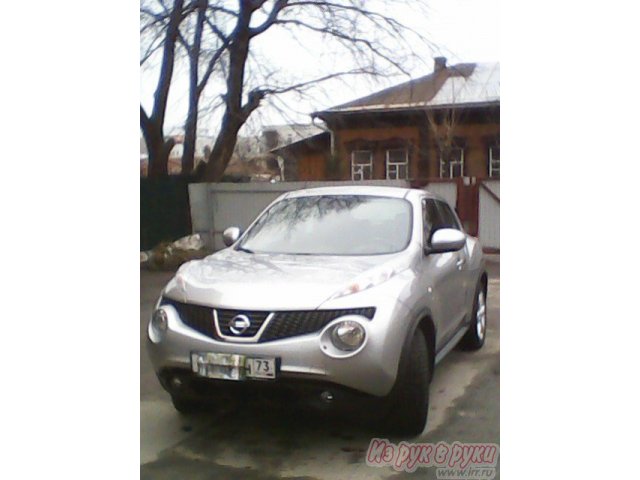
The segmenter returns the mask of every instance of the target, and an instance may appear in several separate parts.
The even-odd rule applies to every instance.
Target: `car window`
[[[374,255],[394,253],[404,250],[410,242],[412,223],[412,205],[405,199],[358,195],[323,195],[290,198],[281,200],[270,207],[249,230],[240,244],[238,248],[257,253],[275,253],[309,255]]]
[[[433,232],[440,228],[443,223],[440,212],[439,211],[434,200],[430,199],[424,199],[422,203],[423,205],[423,222],[424,240],[427,244]]]
[[[453,229],[462,230],[462,227],[457,217],[451,208],[447,203],[440,201],[436,201],[437,206],[439,211],[442,222],[439,228],[451,228]]]

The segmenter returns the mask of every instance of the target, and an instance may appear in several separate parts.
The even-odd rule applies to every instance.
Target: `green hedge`
[[[187,235],[191,234],[191,224],[188,191],[189,178],[180,176],[170,176],[159,178],[140,178],[140,251],[148,250],[162,242],[170,242]]]

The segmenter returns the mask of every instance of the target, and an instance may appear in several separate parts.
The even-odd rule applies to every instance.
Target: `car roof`
[[[444,200],[440,196],[432,193],[426,190],[387,186],[367,185],[342,185],[336,186],[316,187],[292,191],[285,194],[282,198],[293,198],[309,196],[336,195],[365,195],[395,198],[408,198],[429,197]]]

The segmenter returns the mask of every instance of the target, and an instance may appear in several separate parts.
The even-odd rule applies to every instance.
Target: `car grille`
[[[269,316],[270,312],[260,311],[247,311],[235,310],[217,309],[218,320],[218,324],[221,332],[224,336],[245,338],[249,338],[256,335],[266,319]],[[245,315],[249,318],[251,323],[248,329],[239,335],[234,334],[229,327],[229,322],[237,315]]]
[[[282,311],[276,312],[257,342],[262,343],[317,332],[336,318],[346,315],[360,315],[372,320],[376,309],[371,307],[352,309],[293,311]],[[221,309],[217,309],[219,326],[222,334],[229,337],[247,338],[255,336],[272,311],[252,311]],[[214,323],[213,307],[203,306],[181,302],[163,297],[162,304],[172,305],[176,310],[183,323],[195,330],[214,339],[223,340],[217,333]],[[242,335],[236,335],[231,332],[228,325],[230,320],[240,314],[245,314],[251,321],[251,325]]]
[[[161,304],[174,306],[182,322],[193,329],[205,335],[215,339],[219,339],[214,325],[213,308],[180,302],[167,298],[163,298]]]
[[[273,318],[260,338],[260,342],[264,342],[317,332],[336,318],[346,315],[362,315],[372,320],[376,308],[370,307],[369,308],[334,310],[289,311],[276,312]]]

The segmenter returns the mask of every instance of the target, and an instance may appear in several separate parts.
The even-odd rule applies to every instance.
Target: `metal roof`
[[[302,138],[298,140],[269,150],[272,153],[277,154],[281,151],[286,150],[306,144],[308,145],[312,145],[315,143],[321,142],[330,138],[330,133],[327,131],[323,131],[319,133],[308,137]]]
[[[494,102],[499,102],[500,98],[500,63],[485,63],[483,64],[476,64],[472,74],[466,78],[462,76],[452,76],[448,78],[433,98],[427,102],[427,106],[481,103]]]
[[[351,113],[369,111],[435,108],[450,106],[478,106],[490,104],[499,104],[500,98],[500,63],[468,63],[451,66],[422,77],[383,90],[362,98],[316,113],[318,115],[336,113]]]

